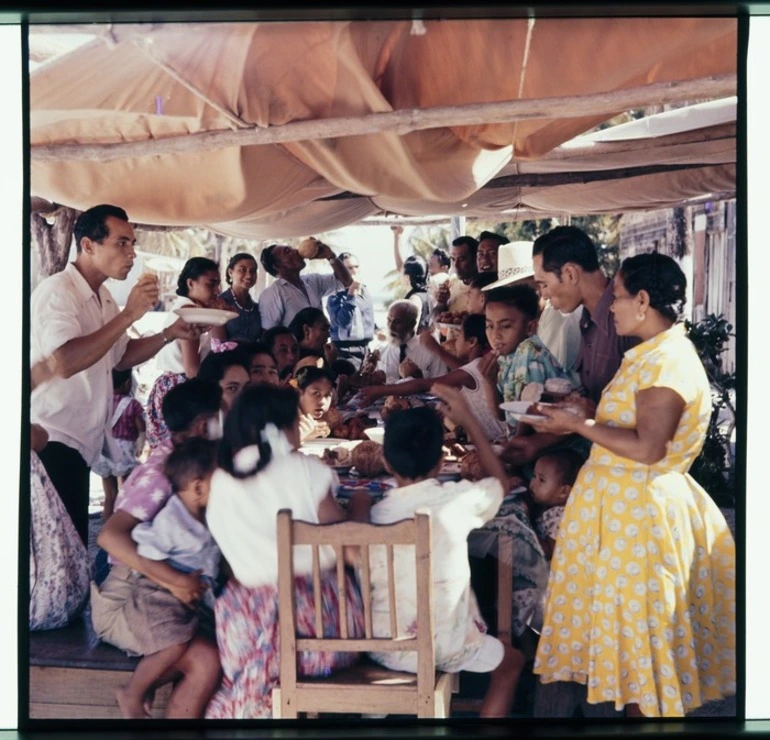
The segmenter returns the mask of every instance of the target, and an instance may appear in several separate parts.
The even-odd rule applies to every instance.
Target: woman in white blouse
[[[247,387],[236,400],[226,420],[220,447],[219,469],[213,474],[206,521],[233,574],[216,603],[215,615],[217,639],[224,676],[222,686],[209,705],[205,717],[217,719],[268,718],[272,716],[271,695],[279,680],[278,619],[277,513],[282,508],[291,508],[294,518],[313,523],[331,523],[347,517],[334,499],[335,473],[317,458],[299,453],[299,398],[294,388],[258,385]],[[300,631],[314,637],[314,607],[311,554],[300,547],[294,554],[297,622]],[[334,549],[323,547],[320,553],[323,610],[328,615],[323,622],[339,630],[338,596],[335,571],[336,561]],[[300,653],[299,675],[321,675],[350,664],[355,655],[343,653]],[[363,634],[363,608],[357,585],[350,578],[346,590],[349,634]],[[369,494],[360,492],[352,498],[346,515],[350,518],[368,521]]]
[[[211,339],[208,332],[204,332],[198,339],[179,339],[168,342],[156,355],[156,367],[163,373],[155,382],[148,398],[146,436],[150,447],[154,447],[171,437],[162,418],[162,401],[168,391],[188,379],[196,377],[202,360],[211,351]],[[165,326],[173,324],[178,318],[172,311],[184,307],[196,307],[211,308],[222,307],[217,297],[220,289],[220,272],[216,262],[202,257],[193,257],[186,262],[179,276],[176,292],[178,296],[170,308],[171,313]]]

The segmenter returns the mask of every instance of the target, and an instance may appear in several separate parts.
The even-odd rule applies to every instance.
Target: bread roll
[[[460,472],[463,479],[474,481],[480,480],[485,477],[477,451],[471,451],[463,457],[460,463]]]
[[[411,378],[423,378],[423,373],[413,360],[407,358],[400,363],[399,368],[399,374],[402,379]]]
[[[544,390],[544,385],[534,382],[528,384],[521,390],[520,401],[528,401],[533,403],[537,403],[540,400]]]
[[[393,396],[388,396],[386,399],[381,412],[382,419],[385,420],[389,415],[395,411],[409,409],[410,407],[409,401],[405,398]]]
[[[362,477],[371,478],[386,472],[385,470],[382,445],[370,440],[360,442],[353,450],[351,458],[354,466]]]
[[[334,428],[340,426],[343,422],[342,416],[338,410],[332,407],[323,416],[322,420],[326,422],[330,428]]]

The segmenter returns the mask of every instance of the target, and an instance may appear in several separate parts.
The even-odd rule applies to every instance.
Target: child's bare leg
[[[118,689],[116,693],[118,703],[125,718],[141,719],[149,717],[149,711],[145,704],[145,695],[154,685],[159,677],[178,661],[187,649],[187,644],[171,646],[152,654],[143,657],[138,664],[127,685]]]
[[[103,490],[105,495],[103,512],[102,516],[104,521],[106,521],[110,518],[114,511],[114,506],[118,491],[118,482],[116,477],[112,476],[108,477],[102,478]]]
[[[216,643],[198,634],[191,642],[187,650],[177,662],[175,667],[183,674],[182,680],[176,686],[169,700],[166,710],[165,718],[202,718],[209,701],[218,687],[221,680],[221,666]]]
[[[513,702],[520,676],[526,660],[524,654],[515,648],[505,645],[503,660],[491,674],[491,681],[478,716],[485,718],[494,717],[508,717]]]

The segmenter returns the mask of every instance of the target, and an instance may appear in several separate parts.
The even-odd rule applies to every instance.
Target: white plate
[[[324,450],[328,448],[334,448],[346,442],[350,442],[351,441],[339,438],[321,438],[305,441],[299,450],[305,453],[319,456],[323,455]]]
[[[499,408],[507,412],[515,414],[526,414],[527,410],[534,404],[532,402],[522,401],[512,401],[499,404]]]
[[[369,428],[364,430],[364,434],[371,440],[381,445],[384,443],[384,439],[385,431],[384,427],[378,427],[374,428]]]
[[[238,313],[225,310],[194,307],[181,307],[173,311],[187,323],[208,326],[221,326],[234,319],[238,318]]]
[[[512,412],[511,414],[513,418],[519,421],[527,423],[536,423],[548,420],[548,417],[542,415],[528,414],[524,414]]]

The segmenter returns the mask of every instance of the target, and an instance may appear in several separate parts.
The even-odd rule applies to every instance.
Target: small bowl
[[[385,429],[381,427],[376,427],[372,428],[364,429],[365,435],[371,440],[381,445],[384,444],[384,439]]]

